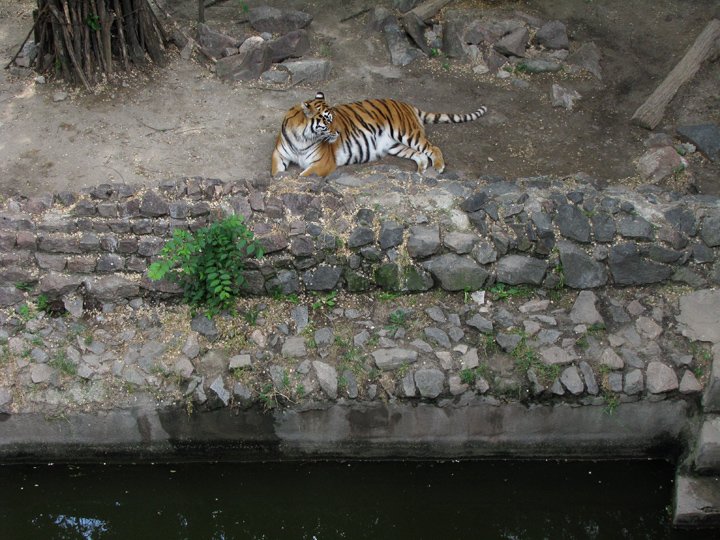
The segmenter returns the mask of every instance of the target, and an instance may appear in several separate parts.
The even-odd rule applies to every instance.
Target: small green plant
[[[583,351],[588,349],[590,345],[589,344],[586,333],[576,340],[575,344],[579,349],[583,350]]]
[[[476,382],[478,374],[476,370],[467,368],[460,371],[459,375],[462,383],[470,385]]]
[[[29,282],[17,282],[16,281],[15,286],[19,290],[27,292],[32,290],[33,288],[33,284]]]
[[[21,304],[17,309],[17,315],[21,318],[23,322],[28,322],[33,316],[32,309],[26,304]]]
[[[33,336],[31,340],[30,339],[30,343],[37,347],[39,347],[43,345],[44,343],[43,339],[39,336]]]
[[[488,290],[493,295],[493,299],[497,301],[505,300],[511,298],[530,298],[533,294],[533,289],[527,285],[510,286],[504,283],[497,283]]]
[[[36,300],[36,306],[38,310],[44,312],[48,312],[50,308],[50,303],[48,297],[44,294],[40,294]]]
[[[278,404],[277,398],[277,394],[271,382],[266,382],[268,383],[263,384],[260,390],[259,394],[259,398],[263,404],[264,409],[267,410],[275,408]]]
[[[545,385],[549,385],[560,376],[561,368],[560,364],[547,364],[542,361],[534,350],[527,344],[524,334],[521,340],[511,354],[515,360],[515,364],[521,371],[526,372],[532,368],[536,374],[540,382]]]
[[[379,293],[378,294],[378,299],[382,301],[392,301],[396,299],[400,296],[400,293],[394,292],[383,291]]]
[[[615,394],[610,392],[606,392],[603,396],[605,401],[605,406],[603,410],[604,413],[610,416],[612,416],[619,405],[620,401],[619,397]]]
[[[59,351],[54,358],[49,361],[48,364],[62,373],[69,376],[77,375],[77,366],[71,361],[67,357],[64,351]]]
[[[255,305],[246,311],[243,315],[243,317],[248,324],[249,325],[253,326],[257,324],[257,321],[260,311]]]
[[[101,27],[100,20],[99,16],[94,14],[88,14],[85,21],[86,25],[93,31],[99,31]]]
[[[404,328],[407,322],[407,312],[401,309],[397,309],[390,313],[388,318],[390,323],[384,328],[388,331],[394,334],[399,328]]]
[[[405,376],[410,370],[410,364],[406,362],[402,362],[404,363],[397,369],[397,376],[401,378]]]
[[[323,296],[318,296],[317,300],[311,304],[312,309],[317,310],[323,308],[331,308],[335,307],[337,300],[336,301],[337,291],[334,290]]]
[[[303,398],[305,396],[306,392],[305,386],[301,383],[298,383],[295,388],[295,392],[296,394],[299,398]]]
[[[194,233],[179,229],[175,229],[173,236],[162,249],[159,260],[151,264],[147,275],[153,280],[159,280],[167,277],[180,283],[184,290],[184,300],[194,308],[204,307],[208,316],[212,316],[224,309],[230,308],[246,282],[243,273],[245,260],[252,257],[260,258],[263,254],[263,249],[246,226],[242,216],[233,215],[198,230]]]
[[[441,55],[441,51],[440,48],[435,47],[430,49],[430,57],[433,58],[438,57]]]
[[[555,287],[556,291],[564,288],[566,284],[566,277],[564,271],[563,264],[559,263],[553,268],[553,272],[558,278],[558,282]]]
[[[594,323],[589,326],[587,332],[589,335],[597,337],[602,335],[606,333],[607,329],[604,323],[598,322],[599,323]]]

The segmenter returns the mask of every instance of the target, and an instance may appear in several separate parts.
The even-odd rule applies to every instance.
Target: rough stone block
[[[720,526],[720,479],[714,476],[696,477],[684,475],[678,475],[675,484],[676,488],[673,524],[677,527],[689,528],[712,527]]]
[[[716,415],[706,415],[704,419],[696,445],[694,456],[694,464],[697,471],[703,474],[716,474],[720,473],[720,416]]]

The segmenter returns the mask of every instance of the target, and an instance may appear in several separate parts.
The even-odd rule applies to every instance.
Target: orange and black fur
[[[314,99],[295,106],[289,110],[284,119],[272,156],[272,176],[286,170],[291,163],[298,163],[303,170],[301,176],[315,175],[328,176],[338,166],[377,160],[389,154],[413,160],[422,174],[430,164],[439,172],[443,172],[445,165],[442,152],[426,138],[423,124],[434,123],[461,123],[475,120],[484,115],[487,109],[483,106],[472,113],[460,115],[424,112],[409,104],[389,99],[374,99],[329,107],[325,101],[324,94],[318,91]]]

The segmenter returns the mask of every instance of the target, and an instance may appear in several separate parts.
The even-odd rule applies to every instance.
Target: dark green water
[[[0,540],[49,539],[329,539],[655,539],[718,538],[718,534],[676,531],[671,528],[668,509],[672,503],[674,466],[662,461],[605,462],[436,462],[215,464],[0,466]]]

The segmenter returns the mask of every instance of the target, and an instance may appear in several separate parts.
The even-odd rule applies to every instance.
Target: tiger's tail
[[[487,111],[487,107],[481,106],[474,112],[467,114],[457,114],[433,113],[422,111],[416,108],[416,111],[421,121],[425,124],[450,123],[462,123],[476,120],[484,115]]]

